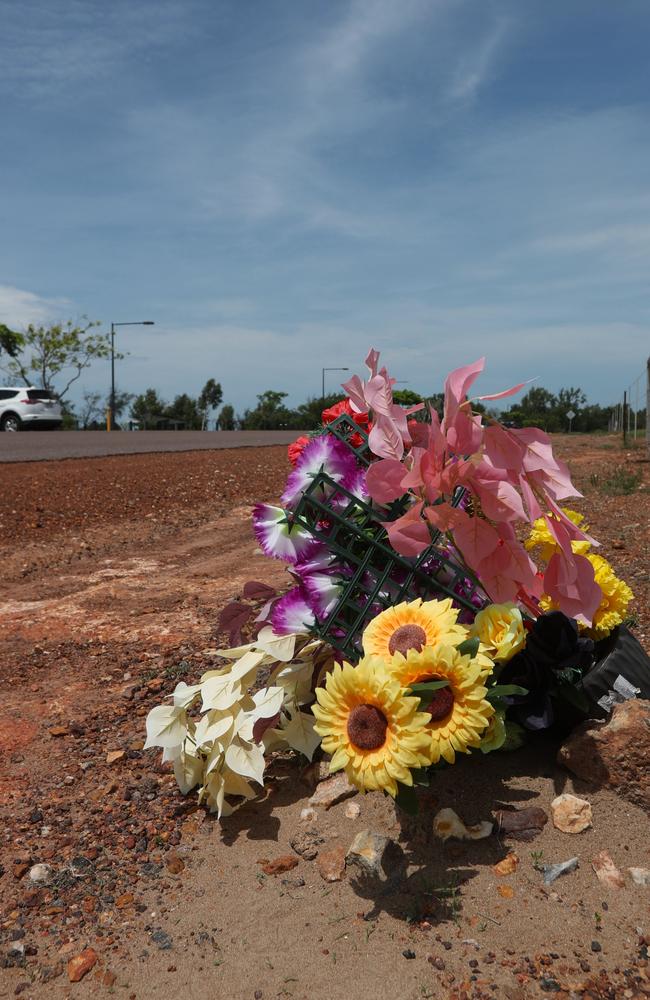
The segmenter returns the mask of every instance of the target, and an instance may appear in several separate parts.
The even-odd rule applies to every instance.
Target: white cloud
[[[69,312],[71,304],[67,298],[45,298],[35,293],[7,285],[0,285],[0,321],[13,329],[21,329],[31,323],[36,324],[44,324],[60,320],[62,313]]]
[[[502,48],[509,31],[510,23],[504,19],[499,19],[475,45],[470,44],[467,51],[461,53],[458,67],[455,72],[448,90],[448,97],[455,100],[470,100],[474,98],[485,82],[491,78],[494,72],[496,58]]]

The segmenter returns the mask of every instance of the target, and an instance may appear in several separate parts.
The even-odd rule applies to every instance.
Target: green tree
[[[130,414],[133,420],[137,421],[142,429],[154,429],[164,420],[166,412],[167,405],[164,400],[159,397],[157,392],[154,388],[149,388],[142,394],[136,396],[131,405]]]
[[[207,422],[209,411],[216,409],[221,404],[223,396],[221,384],[211,378],[207,381],[200,394],[198,401],[198,409],[202,416],[201,429],[205,429]]]
[[[233,406],[229,404],[223,406],[217,419],[217,425],[220,430],[235,430],[235,419]]]
[[[268,430],[291,428],[296,428],[296,414],[284,406],[283,400],[287,397],[288,393],[272,390],[268,390],[257,396],[258,406],[252,410],[247,409],[240,421],[241,429]]]
[[[16,356],[20,350],[24,342],[22,335],[12,330],[4,324],[0,324],[0,353],[4,352],[8,354],[12,357]]]
[[[319,428],[322,424],[322,412],[346,398],[342,393],[333,393],[326,396],[325,398],[321,397],[309,398],[306,402],[299,405],[293,413],[293,428],[304,430],[313,430]]]
[[[197,400],[184,393],[176,396],[171,404],[165,408],[164,417],[168,420],[173,422],[182,424],[185,429],[189,429],[196,430],[201,428],[203,423],[203,415],[200,410]]]
[[[56,393],[59,399],[63,399],[72,385],[95,360],[108,358],[111,354],[110,335],[90,332],[100,324],[86,319],[83,325],[75,326],[72,321],[47,327],[30,324],[22,337],[22,343],[18,345],[17,353],[1,368],[7,373],[23,380],[26,385],[35,384]],[[124,356],[116,353],[118,359]]]
[[[103,406],[101,393],[85,390],[82,399],[78,416],[78,421],[84,431],[93,425],[97,425],[103,419],[105,412],[105,407]]]

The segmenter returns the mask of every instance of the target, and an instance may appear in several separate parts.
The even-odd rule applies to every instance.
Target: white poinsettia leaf
[[[172,694],[174,706],[184,708],[189,706],[201,692],[201,684],[188,686],[184,681],[180,681]]]
[[[284,662],[290,661],[294,655],[297,636],[295,634],[281,635],[276,635],[270,625],[260,630],[256,642],[257,649],[262,649],[276,660]]]
[[[285,692],[282,687],[270,686],[253,693],[253,699],[255,706],[251,714],[258,718],[268,718],[276,715],[282,707],[285,695]]]
[[[204,771],[204,760],[184,751],[183,751],[174,763],[174,773],[181,793],[185,795],[195,787],[202,782]]]
[[[225,756],[225,763],[231,770],[242,776],[250,778],[263,785],[263,775],[265,762],[263,750],[254,744],[233,743],[227,748]]]
[[[267,656],[263,650],[255,649],[246,653],[237,661],[232,666],[230,670],[230,675],[233,680],[243,680],[247,675],[256,670]]]
[[[314,665],[310,660],[305,662],[292,663],[281,667],[278,671],[273,673],[269,679],[284,689],[289,700],[294,701],[298,704],[303,704],[314,699],[311,687]]]
[[[222,744],[226,742],[231,730],[233,730],[233,718],[232,713],[213,710],[204,715],[197,724],[194,738],[197,746],[205,746],[216,741]]]
[[[231,707],[240,699],[239,686],[233,682],[231,674],[214,676],[202,684],[202,712],[214,709],[225,710]]]
[[[287,741],[282,730],[277,728],[269,728],[264,733],[262,742],[265,752],[287,747]]]
[[[229,769],[224,769],[223,775],[225,784],[225,793],[228,795],[234,795],[241,796],[247,799],[254,798],[257,793],[245,778]]]
[[[187,730],[187,717],[184,708],[173,706],[161,705],[153,708],[148,714],[146,721],[147,739],[143,749],[148,749],[152,747],[161,747],[165,749],[171,749],[183,743]]]
[[[281,731],[284,738],[291,748],[303,753],[310,761],[322,738],[315,732],[314,727],[316,720],[312,715],[297,710],[291,714],[290,721],[282,727]]]

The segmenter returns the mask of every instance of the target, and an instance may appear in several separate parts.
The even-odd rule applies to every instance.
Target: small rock
[[[79,982],[94,966],[98,959],[98,954],[90,947],[85,949],[78,955],[70,959],[67,964],[67,969],[68,977],[70,982]]]
[[[494,865],[492,869],[497,875],[502,876],[513,874],[517,868],[519,863],[519,856],[514,852],[510,852],[506,857],[496,864]]]
[[[70,734],[67,726],[57,726],[49,729],[49,734],[54,738],[62,737]]]
[[[161,929],[159,929],[152,932],[151,937],[152,942],[155,943],[160,950],[170,950],[173,944],[173,940],[170,935]]]
[[[407,959],[411,960],[416,958],[416,954],[413,950],[409,949],[406,949],[402,951],[402,953],[403,957]]]
[[[602,951],[602,947],[600,943],[598,941],[594,940],[591,943],[591,951],[595,953],[598,953]]]
[[[49,865],[41,863],[37,863],[30,868],[29,873],[29,879],[33,882],[39,884],[48,884],[52,879],[55,870]]]
[[[357,794],[358,789],[350,784],[344,772],[320,783],[309,800],[309,805],[316,806],[323,806],[326,810],[330,808],[334,805],[348,798]]]
[[[176,851],[169,851],[165,857],[165,864],[169,872],[173,874],[179,874],[185,869],[185,863]]]
[[[579,865],[579,859],[575,857],[566,861],[554,864],[550,863],[541,864],[540,869],[543,874],[543,880],[545,885],[551,884],[560,876],[576,870]]]
[[[396,882],[402,877],[406,868],[406,861],[403,850],[396,842],[385,836],[368,830],[363,830],[356,835],[346,855],[346,865],[357,870],[357,874],[363,876],[371,876],[385,882]]]
[[[346,818],[354,820],[358,818],[360,814],[360,805],[356,802],[347,802],[345,808],[345,814]]]
[[[341,846],[337,846],[327,851],[320,852],[317,862],[317,866],[322,879],[328,882],[333,882],[340,881],[344,878],[346,863],[346,854],[345,849]]]
[[[582,832],[592,825],[592,811],[591,804],[585,799],[580,798],[568,793],[564,793],[552,800],[551,807],[553,826],[562,832],[570,834],[576,834]]]
[[[320,845],[324,844],[324,838],[311,829],[306,831],[299,831],[290,841],[290,845],[295,852],[306,860],[314,860],[318,854]]]
[[[613,861],[607,851],[601,851],[592,861],[592,866],[601,883],[611,889],[618,889],[625,887],[625,881],[624,877],[616,867]]]
[[[542,808],[533,806],[517,810],[501,810],[494,813],[498,832],[521,841],[531,841],[541,832],[548,821],[548,815]]]
[[[20,880],[27,872],[30,868],[29,862],[16,862],[12,867],[12,872],[15,879]]]
[[[114,986],[117,978],[116,974],[107,969],[98,971],[95,975],[95,978],[103,985],[109,988]]]
[[[467,826],[451,808],[440,809],[433,820],[433,833],[443,841],[451,838],[475,840],[485,838],[491,835],[493,831],[493,822],[483,821],[475,825]]]
[[[284,855],[262,865],[262,870],[268,875],[277,875],[291,870],[299,864],[298,858],[292,855]]]
[[[634,884],[645,887],[650,887],[650,869],[638,867],[629,867],[628,870],[634,883]]]
[[[130,906],[134,903],[134,896],[132,892],[127,892],[122,894],[116,898],[115,903],[116,908],[120,909],[124,909]]]
[[[126,751],[122,750],[114,750],[108,752],[106,756],[106,763],[110,765],[122,759],[125,755]]]
[[[301,810],[300,815],[300,823],[310,823],[316,821],[318,815],[316,810],[312,807],[306,807]]]
[[[429,956],[427,960],[433,967],[440,971],[444,971],[446,967],[444,960],[441,957]]]

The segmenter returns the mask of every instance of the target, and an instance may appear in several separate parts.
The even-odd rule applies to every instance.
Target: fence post
[[[622,422],[623,436],[623,446],[626,447],[627,445],[627,427],[626,423],[627,405],[627,390],[625,390],[623,400]]]

